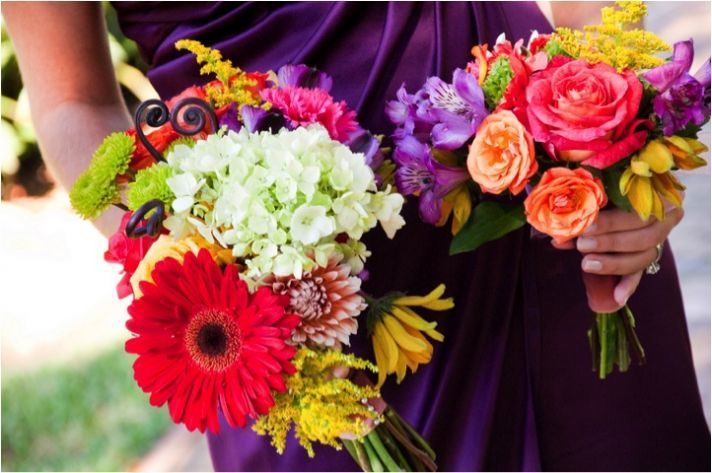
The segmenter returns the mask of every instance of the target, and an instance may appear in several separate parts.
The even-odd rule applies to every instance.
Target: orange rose
[[[478,183],[484,192],[495,194],[500,194],[508,189],[515,195],[522,191],[530,178],[538,169],[532,137],[511,111],[507,110],[501,110],[486,117],[477,131],[475,139],[470,147],[467,162],[468,169],[474,181]]]
[[[524,204],[528,222],[536,229],[551,236],[557,243],[562,243],[579,236],[596,220],[600,209],[607,204],[607,197],[602,183],[589,172],[583,168],[571,169],[560,167],[556,167],[546,171],[537,185],[526,199]]]

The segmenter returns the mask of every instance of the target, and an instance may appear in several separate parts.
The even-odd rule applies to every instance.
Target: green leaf
[[[624,170],[624,166],[617,166],[619,167],[607,169],[601,173],[601,177],[608,199],[617,207],[628,212],[632,211],[632,207],[628,198],[620,193],[620,185],[619,185],[621,176]]]
[[[473,251],[485,243],[499,238],[523,226],[526,222],[523,205],[515,205],[492,202],[483,202],[477,205],[462,229],[453,239],[450,246],[450,255]]]

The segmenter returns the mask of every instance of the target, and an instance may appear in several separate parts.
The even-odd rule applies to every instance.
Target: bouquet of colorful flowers
[[[368,274],[364,267],[370,252],[360,238],[379,224],[391,239],[405,223],[400,214],[404,199],[392,186],[392,168],[384,158],[379,139],[357,125],[354,112],[330,96],[331,77],[302,65],[287,65],[275,73],[245,73],[215,51],[193,41],[181,40],[176,47],[194,52],[202,66],[201,72],[217,76],[208,85],[190,87],[166,103],[151,99],[137,109],[135,129],[109,135],[96,151],[90,166],[74,185],[70,195],[73,206],[84,218],[95,218],[112,204],[126,211],[119,230],[111,238],[105,259],[123,265],[124,275],[117,288],[120,297],[132,296],[127,327],[135,336],[126,342],[126,351],[137,355],[133,375],[154,406],[166,404],[173,420],[191,429],[220,431],[219,412],[231,427],[244,427],[251,418],[255,432],[270,435],[276,450],[283,452],[290,429],[312,457],[314,441],[348,451],[365,471],[436,469],[431,447],[381,399],[379,389],[390,372],[402,379],[407,369],[429,361],[433,348],[422,333],[442,341],[435,322],[425,322],[412,307],[445,310],[454,306],[441,285],[424,298],[392,293],[377,299],[362,292],[361,284]],[[368,307],[366,327],[374,333],[377,366],[346,351],[361,315]],[[377,385],[368,379],[367,372],[378,373]]]
[[[644,220],[664,218],[666,206],[682,206],[684,187],[672,171],[694,169],[707,163],[698,155],[707,149],[697,138],[697,133],[710,116],[710,60],[694,75],[690,74],[693,52],[692,40],[675,43],[671,59],[660,59],[657,54],[671,49],[651,32],[628,28],[643,19],[647,9],[642,2],[620,2],[614,7],[602,8],[602,23],[577,31],[559,27],[552,35],[533,34],[525,47],[523,40],[512,43],[502,35],[491,49],[485,44],[472,47],[473,61],[453,73],[452,82],[431,76],[414,95],[401,86],[396,99],[388,103],[385,111],[396,126],[394,141],[395,180],[400,193],[418,196],[421,220],[443,226],[451,219],[451,254],[471,251],[528,223],[560,244],[581,236],[595,223],[600,210],[609,204],[636,213]],[[596,370],[603,379],[617,364],[620,371],[628,370],[631,348],[641,363],[645,353],[636,335],[632,312],[626,307],[598,314],[588,335]],[[584,281],[591,289],[614,286],[606,276],[587,276]]]

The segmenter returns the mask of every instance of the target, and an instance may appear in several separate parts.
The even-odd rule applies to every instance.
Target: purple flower
[[[383,154],[380,149],[380,142],[369,132],[359,126],[357,129],[349,133],[347,140],[344,144],[348,146],[353,153],[362,153],[365,158],[365,162],[376,172],[383,162],[384,158]]]
[[[242,126],[238,118],[237,107],[237,103],[232,103],[225,113],[221,117],[219,120],[219,127],[227,126],[228,129],[233,131],[238,132]]]
[[[259,107],[245,105],[241,108],[241,112],[244,125],[250,133],[265,131],[269,131],[275,133],[286,126],[286,121],[283,115],[275,111],[266,111]]]
[[[485,104],[484,94],[475,77],[461,69],[456,69],[453,74],[453,83],[449,84],[436,77],[432,77],[427,80],[424,89],[432,106],[428,113],[438,122],[433,126],[432,135],[433,145],[437,148],[449,150],[454,150],[464,145],[475,133],[480,124],[488,113]]]
[[[456,69],[453,74],[453,84],[448,83],[437,77],[428,78],[423,88],[413,95],[408,94],[403,86],[397,91],[397,100],[388,102],[386,112],[392,122],[398,126],[393,139],[400,140],[409,135],[415,136],[423,142],[431,141],[435,148],[453,150],[462,147],[475,133],[481,122],[488,113],[485,104],[484,94],[475,77],[461,69]]]
[[[281,88],[290,87],[317,88],[329,92],[332,86],[332,78],[328,75],[313,68],[301,64],[299,65],[286,65],[280,68],[278,72],[278,86]]]
[[[395,176],[397,188],[403,195],[419,194],[419,208],[421,219],[427,223],[434,224],[440,220],[441,215],[442,199],[451,191],[468,179],[469,175],[466,169],[447,166],[440,163],[434,159],[428,146],[412,136],[406,136],[397,143],[393,158],[397,165]]]
[[[405,88],[405,84],[402,84],[396,95],[397,100],[389,101],[386,106],[386,113],[391,121],[398,126],[393,135],[394,139],[398,140],[402,139],[406,136],[414,136],[424,142],[429,140],[433,125],[432,117],[425,113],[430,105],[427,102],[427,98],[422,90],[414,95],[408,94]]]
[[[693,45],[692,40],[677,42],[674,46],[673,56],[670,61],[647,72],[643,76],[659,93],[653,101],[653,108],[656,115],[661,119],[664,135],[669,136],[685,127],[689,123],[699,125],[705,122],[710,114],[710,59],[706,62],[694,76],[689,73],[693,58]]]

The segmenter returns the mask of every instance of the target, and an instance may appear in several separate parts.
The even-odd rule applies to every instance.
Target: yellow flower
[[[460,231],[469,218],[472,210],[472,203],[468,189],[465,185],[461,185],[449,193],[444,197],[441,212],[442,212],[441,219],[437,222],[436,226],[444,226],[447,222],[452,213],[451,234],[455,235]]]
[[[444,197],[441,209],[441,217],[435,226],[444,226],[452,215],[451,231],[452,235],[456,235],[462,228],[469,218],[472,210],[472,201],[466,184],[462,184],[451,191]],[[437,161],[448,166],[456,167],[460,165],[455,154],[448,151],[433,149],[433,155]]]
[[[380,397],[379,391],[372,386],[360,386],[347,379],[334,376],[334,370],[346,367],[356,370],[376,371],[376,367],[366,360],[358,358],[352,354],[345,354],[334,350],[318,351],[301,347],[292,361],[297,371],[286,379],[286,391],[274,395],[275,404],[266,415],[259,417],[253,426],[253,430],[262,435],[270,434],[271,443],[280,454],[284,452],[288,431],[294,426],[295,436],[310,457],[314,457],[313,441],[341,450],[342,446],[338,440],[342,434],[349,433],[359,437],[365,435],[370,429],[369,422],[380,420],[380,415],[361,400]]]
[[[196,255],[202,247],[209,250],[215,261],[221,264],[228,264],[234,261],[231,250],[223,248],[216,244],[211,244],[202,237],[198,235],[191,236],[177,241],[168,235],[161,235],[153,244],[149,249],[137,267],[130,279],[135,298],[139,298],[143,295],[139,287],[140,281],[154,282],[151,275],[157,263],[162,260],[170,257],[182,262],[185,256],[189,251]]]
[[[200,74],[215,74],[220,85],[208,84],[205,88],[206,95],[215,106],[220,107],[235,102],[241,105],[248,105],[257,106],[264,105],[263,101],[255,89],[257,81],[251,78],[239,68],[234,66],[230,60],[223,58],[219,50],[212,49],[195,40],[183,39],[174,43],[177,50],[188,50],[194,54],[198,63],[202,64]]]
[[[664,143],[667,145],[673,156],[675,167],[685,170],[691,170],[708,164],[699,154],[708,150],[707,146],[697,140],[689,138],[685,138],[674,135],[669,137],[663,138]]]
[[[583,59],[593,63],[604,62],[616,68],[620,71],[626,69],[638,70],[651,68],[661,64],[665,61],[655,55],[660,52],[667,51],[671,48],[660,38],[651,32],[640,29],[630,29],[629,26],[641,22],[647,13],[647,6],[641,1],[618,1],[615,6],[602,8],[601,13],[602,20],[600,25],[588,25],[584,27],[584,31],[574,30],[567,28],[558,28],[552,39],[557,42],[563,51],[577,59]]]
[[[623,173],[619,182],[621,194],[627,197],[631,204],[642,220],[647,220],[652,215],[660,221],[664,219],[665,212],[663,199],[678,207],[682,205],[682,192],[685,188],[671,172],[674,167],[679,166],[678,162],[688,166],[694,165],[688,153],[678,147],[681,143],[676,140],[670,143],[669,138],[650,141],[631,161],[630,165]],[[688,145],[689,150],[693,149],[692,145]],[[673,153],[672,146],[676,148]]]
[[[436,311],[448,310],[454,307],[452,298],[441,299],[446,287],[442,284],[425,296],[388,295],[378,300],[369,300],[370,309],[368,322],[378,370],[378,387],[382,386],[388,374],[396,374],[398,384],[404,379],[408,368],[415,374],[419,365],[428,363],[432,358],[433,347],[425,335],[434,340],[443,341],[444,336],[436,330],[437,322],[427,322],[410,307],[420,307]]]

